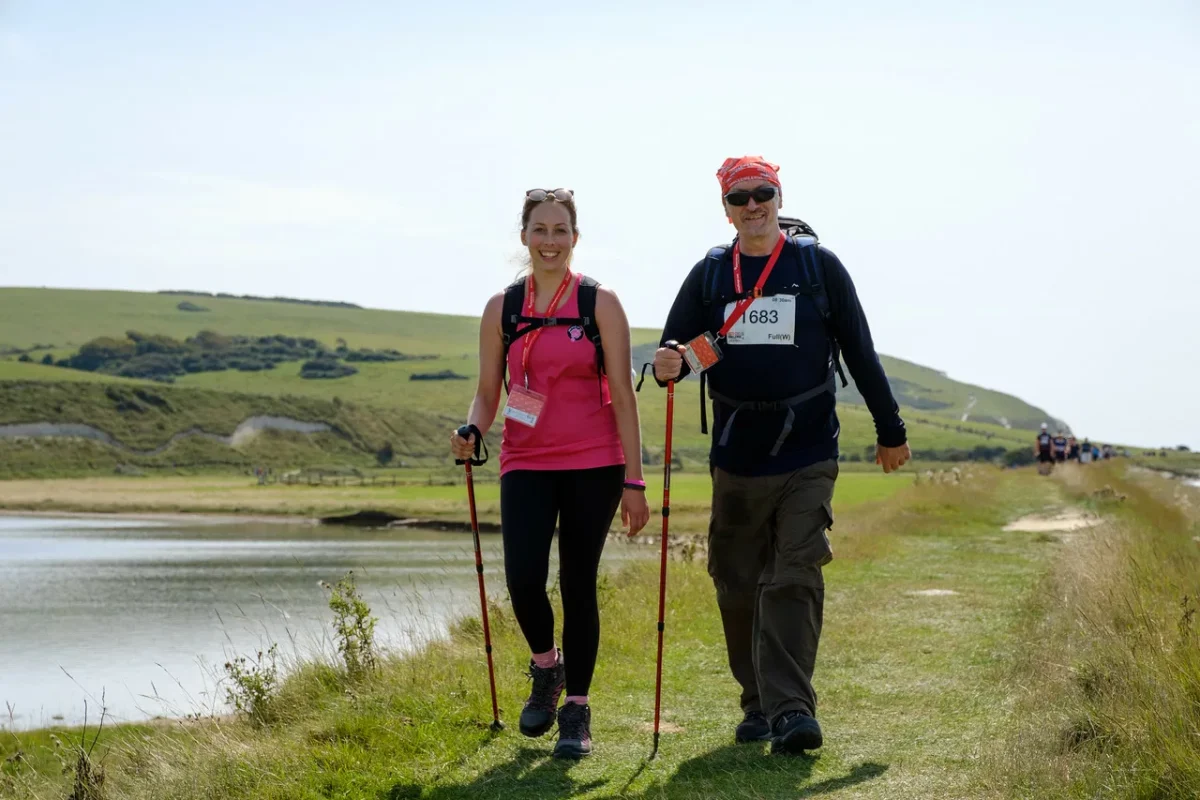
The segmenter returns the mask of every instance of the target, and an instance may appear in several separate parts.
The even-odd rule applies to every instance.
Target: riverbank
[[[423,480],[415,473],[394,485],[356,485],[258,484],[253,477],[226,475],[155,478],[106,477],[98,478],[0,481],[0,514],[100,514],[166,519],[258,519],[307,524],[324,517],[350,515],[363,511],[377,511],[401,519],[422,521],[432,528],[444,523],[463,527],[469,520],[465,485],[439,474],[436,481],[431,473]],[[679,534],[702,534],[707,528],[711,482],[707,472],[688,471],[672,474],[672,530]],[[890,496],[915,480],[912,471],[885,475],[876,468],[873,472],[847,471],[839,478],[835,507],[849,507],[861,502]],[[499,485],[485,475],[476,485],[478,519],[487,529],[495,530],[499,522]],[[662,494],[662,472],[647,468],[647,493],[653,516],[659,512]]]
[[[355,682],[331,665],[304,665],[283,683],[269,726],[220,719],[105,729],[92,757],[103,761],[110,798],[468,798],[589,797],[686,798],[827,796],[832,798],[1027,797],[1193,797],[1200,788],[1200,751],[1189,693],[1200,684],[1194,615],[1180,601],[1200,565],[1200,547],[1191,539],[1198,519],[1170,504],[1179,488],[1150,476],[1121,477],[1119,464],[1096,469],[1064,469],[1043,480],[1028,470],[981,472],[962,482],[906,486],[890,497],[840,511],[832,534],[835,561],[827,568],[825,630],[816,678],[827,745],[816,757],[770,758],[762,745],[734,746],[731,731],[740,717],[709,580],[702,563],[677,559],[670,564],[663,701],[663,736],[658,757],[648,762],[652,725],[657,564],[635,564],[602,583],[602,646],[592,697],[596,754],[578,765],[550,760],[551,739],[527,740],[515,728],[527,684],[523,642],[505,603],[491,605],[503,733],[488,732],[491,713],[479,624],[466,619],[450,637],[404,659],[386,659],[377,674]],[[69,782],[49,731],[0,737],[0,759],[25,754],[4,767],[5,797],[64,796]],[[1005,526],[1024,517],[1078,519],[1071,509],[1103,522],[1060,532],[1046,524]]]

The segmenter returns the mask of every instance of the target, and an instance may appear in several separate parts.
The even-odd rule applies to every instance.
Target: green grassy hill
[[[461,419],[475,391],[478,318],[243,299],[126,292],[0,288],[0,426],[36,423],[85,424],[101,430],[109,439],[0,437],[0,475],[76,474],[129,464],[143,469],[240,468],[257,463],[281,467],[332,463],[363,467],[375,464],[375,453],[387,442],[405,459],[443,460],[445,433]],[[75,354],[83,344],[100,337],[123,339],[127,330],[184,339],[205,329],[229,336],[286,336],[315,338],[331,350],[342,341],[350,348],[393,349],[430,358],[408,361],[355,363],[358,374],[331,380],[302,378],[298,361],[283,362],[261,371],[228,370],[181,375],[170,385],[40,364],[47,354],[55,361]],[[1049,416],[1012,396],[956,382],[933,369],[884,357],[918,456],[928,459],[961,459],[977,448],[1010,449],[1027,447],[1032,429]],[[185,429],[228,437],[247,417],[272,416],[329,423],[343,435],[265,431],[248,443],[224,444],[205,437],[172,438]],[[848,460],[861,459],[875,439],[870,417],[852,385],[839,393],[843,448]],[[708,444],[699,431],[696,381],[684,381],[677,394],[676,448],[683,458],[703,462]],[[644,440],[650,454],[660,451],[665,405],[665,393],[651,386],[641,394]],[[111,395],[119,389],[123,397],[139,389],[164,399],[171,410],[134,400],[146,409],[118,411]],[[634,334],[636,364],[651,356],[659,331],[638,328]],[[413,374],[449,370],[463,380],[413,380]],[[206,311],[179,310],[185,301]]]

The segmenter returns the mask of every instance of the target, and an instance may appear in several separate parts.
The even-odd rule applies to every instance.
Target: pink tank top
[[[500,460],[502,475],[510,470],[549,470],[588,469],[625,463],[606,376],[598,376],[595,348],[585,335],[581,326],[561,326],[546,327],[537,338],[529,356],[529,389],[545,396],[546,402],[535,427],[530,427],[505,417]],[[514,342],[508,353],[508,370],[512,386],[524,385],[525,375],[522,369],[522,357],[531,337],[526,334]],[[569,296],[557,312],[559,317],[578,317],[577,274]]]

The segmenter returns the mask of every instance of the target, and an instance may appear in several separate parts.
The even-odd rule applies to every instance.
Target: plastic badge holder
[[[530,427],[535,427],[546,402],[546,396],[520,386],[512,386],[503,413],[505,417]]]
[[[686,343],[683,355],[693,373],[698,374],[708,369],[720,361],[722,357],[718,344],[710,332],[705,333]]]

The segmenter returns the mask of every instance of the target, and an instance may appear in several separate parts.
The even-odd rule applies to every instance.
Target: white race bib
[[[740,319],[727,334],[726,340],[729,345],[793,345],[795,341],[795,321],[796,295],[779,294],[755,299]],[[730,302],[725,309],[725,318],[728,319],[736,306],[736,302]]]

